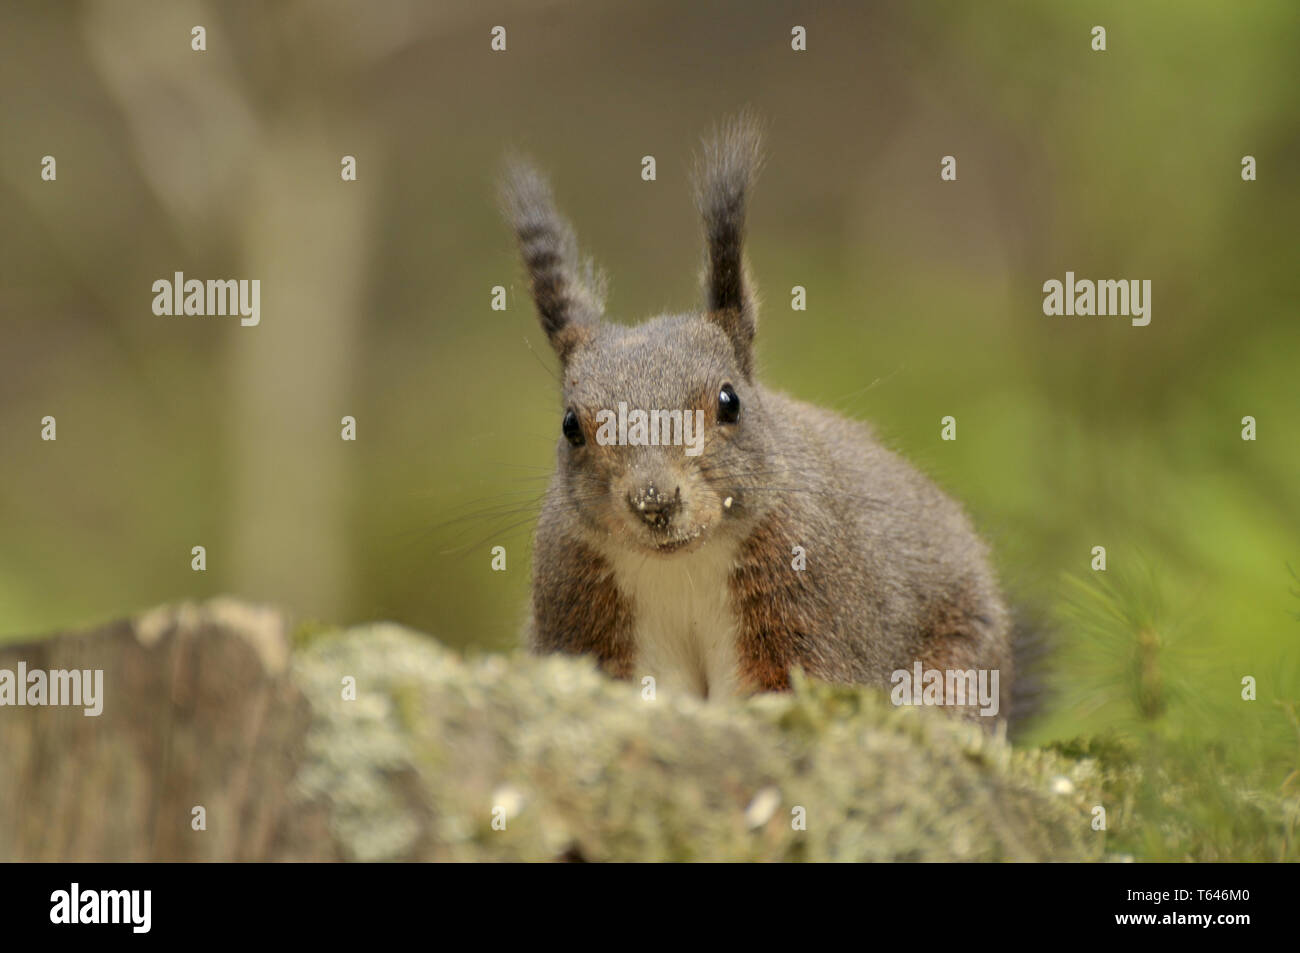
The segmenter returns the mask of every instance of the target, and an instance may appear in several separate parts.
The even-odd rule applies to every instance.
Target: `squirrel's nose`
[[[671,494],[660,490],[653,484],[647,484],[636,491],[627,493],[627,500],[630,508],[648,524],[659,529],[666,527],[681,505],[680,487],[675,488]]]

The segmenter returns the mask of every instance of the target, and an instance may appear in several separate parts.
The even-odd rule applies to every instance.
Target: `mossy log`
[[[936,712],[893,708],[881,692],[796,680],[794,691],[725,703],[644,694],[641,686],[609,680],[580,658],[487,655],[467,660],[425,635],[389,623],[295,632],[281,613],[226,600],[158,609],[88,633],[59,635],[0,649],[0,670],[103,669],[103,711],[90,717],[79,707],[0,707],[0,860],[778,860],[1087,860],[1101,857],[1103,840],[1089,825],[1100,782],[1093,761],[1022,749]]]

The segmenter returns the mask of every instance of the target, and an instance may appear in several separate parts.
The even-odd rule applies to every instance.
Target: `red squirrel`
[[[535,539],[529,643],[533,651],[590,654],[611,675],[711,698],[788,688],[792,667],[831,682],[873,684],[898,692],[901,673],[992,671],[993,704],[955,704],[961,715],[1006,718],[1012,678],[1010,617],[984,545],[960,505],[876,438],[868,426],[768,389],[755,374],[756,302],[743,251],[746,200],[761,161],[761,131],[751,117],[724,122],[706,142],[694,180],[705,236],[704,301],[702,311],[659,316],[633,327],[605,321],[601,279],[579,261],[572,229],[556,211],[546,179],[521,160],[509,166],[502,189],[503,205],[515,231],[541,325],[563,368],[555,474],[545,497]]]

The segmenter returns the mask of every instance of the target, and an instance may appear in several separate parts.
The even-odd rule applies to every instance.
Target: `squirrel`
[[[514,229],[540,323],[562,367],[562,405],[555,474],[546,492],[535,536],[528,646],[534,653],[588,654],[610,675],[709,699],[789,688],[792,668],[828,682],[897,686],[900,672],[996,671],[994,725],[1008,717],[1012,679],[1012,621],[985,547],[961,506],[875,437],[869,426],[769,389],[757,380],[753,346],[758,308],[743,249],[746,201],[762,161],[761,127],[751,114],[721,123],[706,140],[693,179],[705,237],[704,309],[627,326],[605,321],[602,276],[578,258],[573,230],[557,212],[547,180],[523,158],[510,160],[501,186],[502,207]],[[624,419],[677,409],[704,426],[694,447],[647,439]],[[990,712],[969,699],[949,709],[972,720]]]

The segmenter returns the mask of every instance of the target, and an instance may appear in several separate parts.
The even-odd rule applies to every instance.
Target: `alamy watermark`
[[[979,705],[981,716],[996,717],[999,710],[999,690],[1000,674],[998,669],[961,670],[925,669],[918,659],[912,670],[898,669],[891,674],[891,702],[897,706],[958,706]]]
[[[159,279],[151,285],[155,295],[152,306],[153,314],[161,316],[212,316],[239,315],[241,325],[247,327],[260,324],[260,279],[211,279],[204,281],[197,279],[185,279],[183,272],[175,272],[173,279]]]
[[[686,456],[697,456],[703,451],[704,410],[657,410],[647,411],[636,409],[629,411],[626,402],[619,402],[617,412],[605,408],[596,413],[597,427],[596,440],[599,445],[666,446],[685,446]]]
[[[78,882],[72,882],[69,890],[56,890],[51,895],[50,922],[57,925],[100,924],[130,924],[134,933],[148,933],[151,928],[151,890],[83,890]]]
[[[1151,320],[1151,280],[1104,280],[1076,279],[1073,271],[1067,271],[1064,282],[1051,278],[1043,284],[1044,299],[1043,314],[1050,316],[1101,316],[1114,315],[1131,317],[1132,326],[1147,326]]]
[[[83,707],[85,716],[99,716],[103,709],[103,670],[28,669],[25,662],[20,661],[16,670],[0,668],[0,707],[15,706]]]

